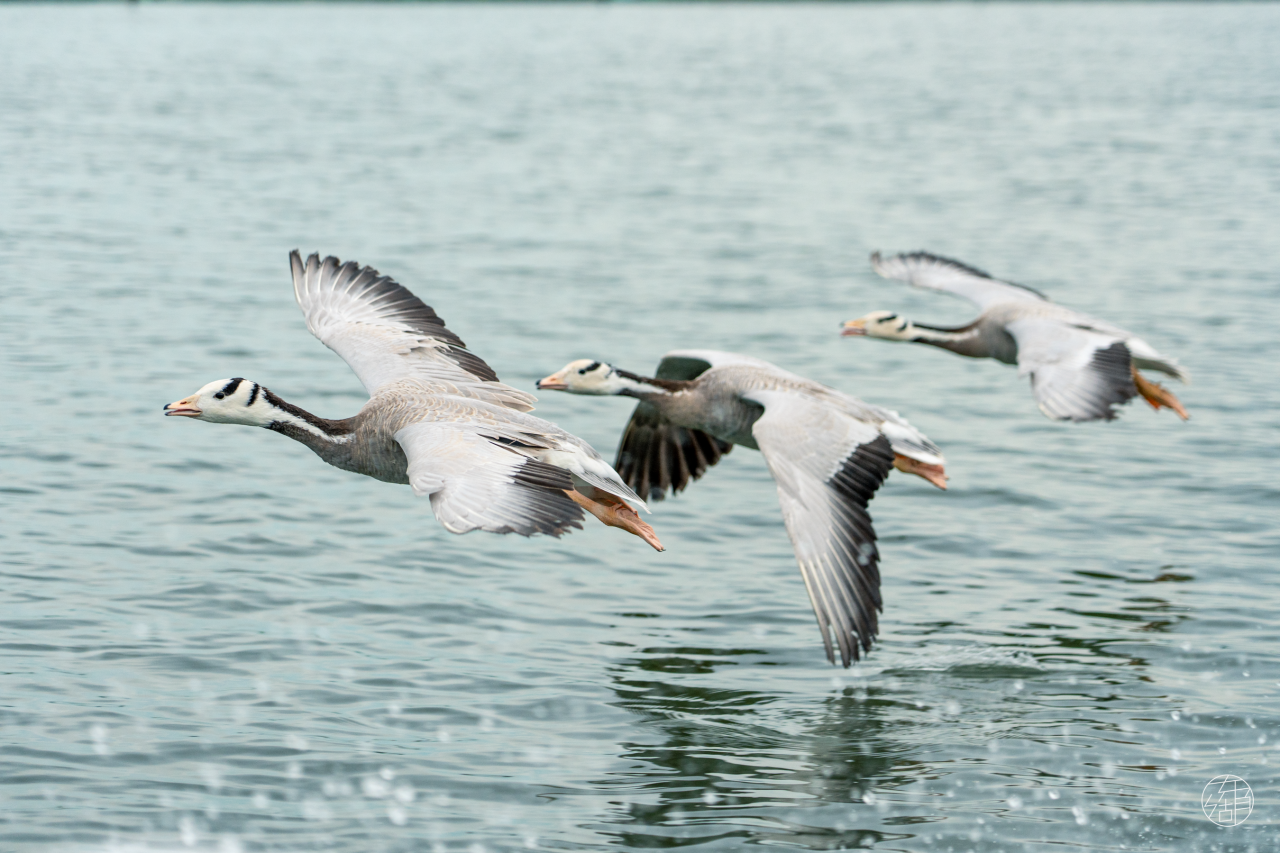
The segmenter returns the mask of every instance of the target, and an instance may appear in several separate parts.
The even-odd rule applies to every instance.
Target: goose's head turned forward
[[[539,390],[555,390],[584,395],[607,396],[637,396],[663,392],[661,386],[668,383],[636,375],[619,369],[605,362],[589,359],[579,359],[569,363],[560,370],[538,381],[535,387]]]
[[[919,331],[911,321],[895,312],[881,310],[869,313],[857,319],[846,321],[842,327],[841,336],[863,336],[896,341],[912,341],[918,339]]]
[[[267,402],[268,392],[257,383],[241,378],[230,378],[210,382],[191,395],[164,407],[165,416],[187,417],[210,422],[266,427],[275,419],[276,410]]]

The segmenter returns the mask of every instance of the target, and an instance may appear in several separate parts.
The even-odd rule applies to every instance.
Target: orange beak
[[[842,326],[841,336],[866,336],[865,324],[865,320],[861,319],[846,321]]]
[[[191,396],[167,405],[163,409],[166,416],[197,417],[202,414],[202,410],[194,402],[196,398]]]
[[[568,390],[568,385],[566,381],[567,371],[561,370],[546,377],[540,380],[536,384],[537,390]]]

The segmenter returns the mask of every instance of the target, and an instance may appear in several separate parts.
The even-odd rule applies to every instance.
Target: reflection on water
[[[1277,469],[1280,392],[1266,367],[1277,362],[1275,91],[1280,91],[1280,9],[1264,5],[903,4],[812,6],[158,5],[0,6],[0,362],[0,851],[382,852],[774,847],[921,851],[1272,850],[1277,831]],[[353,374],[307,333],[288,287],[287,251],[297,246],[371,263],[410,286],[510,383],[524,388],[574,357],[598,357],[644,372],[669,348],[699,346],[747,352],[899,411],[943,446],[952,478],[947,493],[894,473],[874,500],[886,605],[879,644],[851,671],[828,667],[760,454],[736,453],[650,518],[670,550],[655,555],[596,525],[559,541],[445,533],[411,492],[325,467],[307,450],[264,431],[165,421],[159,406],[218,376],[249,376],[322,416],[350,416],[365,399]],[[922,248],[957,256],[1138,332],[1191,368],[1189,424],[1130,405],[1116,424],[1062,425],[1041,418],[1016,371],[942,353],[839,339],[838,322],[886,306],[939,325],[969,318],[970,306],[876,279],[867,253]],[[538,411],[610,453],[631,406],[626,401],[549,395]],[[1247,779],[1258,801],[1245,825],[1218,829],[1199,810],[1204,783],[1225,772]]]

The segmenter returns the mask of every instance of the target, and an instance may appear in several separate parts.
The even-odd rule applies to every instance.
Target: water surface
[[[10,6],[0,10],[0,455],[0,847],[7,851],[450,851],[650,849],[1115,850],[1271,850],[1277,845],[1278,686],[1277,484],[1280,157],[1280,8],[1261,5],[886,5],[766,7],[238,6]],[[848,672],[826,664],[763,460],[741,448],[652,518],[668,553],[597,525],[561,540],[447,534],[409,490],[340,472],[269,432],[162,419],[159,407],[219,377],[248,376],[321,416],[349,416],[365,399],[351,371],[307,333],[289,290],[287,251],[296,247],[371,263],[411,287],[510,383],[523,387],[575,357],[594,357],[645,372],[671,347],[742,350],[902,412],[946,450],[951,490],[894,474],[871,505],[882,544],[886,608],[874,653]],[[1133,403],[1116,424],[1069,425],[1044,420],[1014,369],[922,348],[837,338],[838,322],[883,307],[944,325],[973,315],[965,303],[874,278],[866,254],[921,248],[955,256],[1139,332],[1190,367],[1189,424]],[[538,410],[611,455],[630,403],[550,394]],[[1258,801],[1245,825],[1218,829],[1200,811],[1204,783],[1223,772],[1246,778]]]

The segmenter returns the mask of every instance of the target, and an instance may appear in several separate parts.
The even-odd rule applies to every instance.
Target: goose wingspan
[[[764,406],[764,411],[751,430],[776,482],[782,513],[822,634],[828,659],[834,661],[833,637],[844,667],[859,658],[859,646],[868,652],[879,627],[877,613],[882,607],[876,536],[866,506],[893,466],[894,454],[888,439],[872,425],[798,394],[781,391],[752,391],[742,395]]]
[[[402,428],[394,435],[408,459],[408,477],[415,494],[429,496],[436,519],[452,533],[463,533],[478,529],[496,533],[515,533],[526,536],[541,533],[559,537],[572,528],[582,528],[583,510],[565,494],[575,486],[569,472],[519,452],[512,444],[455,424],[420,422]]]
[[[296,249],[290,256],[296,298],[312,334],[345,360],[371,395],[386,383],[411,377],[451,394],[494,402],[521,412],[533,409],[534,396],[501,383],[493,370],[478,356],[468,350],[462,340],[447,328],[435,311],[394,280],[369,267],[313,254],[304,262]]]
[[[955,260],[922,252],[900,254],[884,258],[876,251],[870,258],[873,269],[884,278],[901,280],[918,287],[951,293],[969,299],[984,310],[992,305],[1012,301],[1048,301],[1047,297],[1030,288],[996,279],[982,271]]]
[[[1134,383],[1131,353],[1125,342],[1118,337],[1057,319],[1031,317],[1011,321],[1006,327],[1017,343],[1019,374],[1030,375],[1034,395],[1042,411],[1051,418],[1074,421],[1111,420],[1118,416],[1113,407],[1124,403],[1139,393]]]

